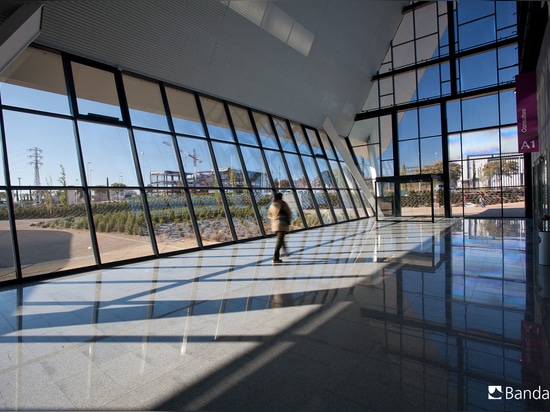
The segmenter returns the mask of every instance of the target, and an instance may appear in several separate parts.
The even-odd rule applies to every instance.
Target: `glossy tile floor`
[[[280,265],[271,265],[274,238],[266,239],[53,280],[37,284],[0,290],[0,409],[254,411],[344,411],[545,410],[544,400],[507,399],[506,388],[526,394],[524,389],[549,390],[545,287],[536,280],[546,268],[533,263],[532,230],[526,220],[443,220],[436,222],[377,222],[372,219],[289,234],[287,243],[292,254]]]

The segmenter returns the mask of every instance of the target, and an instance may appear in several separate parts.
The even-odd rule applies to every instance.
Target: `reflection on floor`
[[[542,357],[547,356],[546,291],[534,286],[539,265],[533,265],[532,229],[526,220],[442,220],[435,222],[376,222],[372,219],[290,234],[287,241],[290,253],[279,266],[271,263],[274,238],[266,239],[44,282],[0,291],[0,407],[4,409],[171,410],[312,410],[374,410],[543,410],[549,403],[535,398],[550,387],[548,368]]]

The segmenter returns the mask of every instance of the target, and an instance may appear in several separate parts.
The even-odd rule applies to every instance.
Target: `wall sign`
[[[534,71],[515,76],[516,84],[516,97],[517,117],[518,139],[518,151],[521,153],[535,152],[539,150],[538,133],[537,103],[536,96],[536,73]]]

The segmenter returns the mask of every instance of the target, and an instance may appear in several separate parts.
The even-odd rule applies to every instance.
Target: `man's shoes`
[[[284,262],[280,259],[273,259],[272,262],[274,264],[279,264]]]

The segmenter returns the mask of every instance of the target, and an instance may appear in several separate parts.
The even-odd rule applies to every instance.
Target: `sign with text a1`
[[[518,139],[518,151],[521,153],[535,152],[539,150],[538,133],[537,101],[536,98],[536,73],[533,71],[515,76],[516,84],[516,99],[517,117]]]

